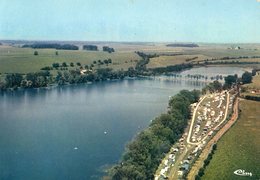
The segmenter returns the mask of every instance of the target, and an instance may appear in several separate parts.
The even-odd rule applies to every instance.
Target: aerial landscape
[[[0,4],[0,180],[62,180],[66,179],[79,180],[164,180],[227,180],[260,179],[260,30],[260,2],[256,0],[218,1],[166,0],[162,1],[118,0],[107,1],[77,0],[12,1],[2,0]]]

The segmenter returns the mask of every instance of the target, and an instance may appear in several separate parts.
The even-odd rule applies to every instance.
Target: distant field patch
[[[186,54],[199,54],[204,55],[210,57],[216,58],[229,57],[249,56],[259,56],[260,54],[260,49],[254,50],[243,49],[237,50],[231,49],[219,48],[215,47],[217,48],[202,48],[188,49],[185,51],[183,52]]]
[[[205,171],[205,175],[201,178],[204,180],[227,180],[260,179],[260,168],[259,164],[260,160],[260,118],[260,102],[251,101],[247,100],[243,100],[240,104],[240,109],[242,110],[241,115],[237,122],[220,140],[217,145],[218,145],[217,149],[209,165]],[[251,177],[244,177],[236,175],[233,172],[239,169],[245,170],[246,172],[250,172],[254,175]]]
[[[202,55],[178,55],[174,56],[161,56],[153,58],[151,58],[149,64],[148,63],[147,68],[165,67],[167,66],[179,64],[191,62],[208,59],[209,57]]]

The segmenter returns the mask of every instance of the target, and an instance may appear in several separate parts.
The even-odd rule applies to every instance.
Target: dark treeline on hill
[[[246,94],[245,99],[250,100],[256,101],[260,101],[260,96],[255,96],[247,95]]]
[[[187,64],[182,63],[184,64],[171,65],[173,66],[160,67],[151,69],[152,72],[157,73],[161,73],[174,72],[178,72],[183,70],[188,69],[193,67],[193,65],[189,63]]]
[[[199,47],[199,45],[194,43],[171,43],[173,44],[168,44],[165,46],[170,47]]]
[[[135,68],[138,72],[142,73],[147,72],[146,64],[147,66],[148,62],[149,64],[150,58],[157,57],[157,55],[155,54],[146,54],[142,52],[136,51],[135,53],[141,57],[142,59],[138,61]]]
[[[198,101],[200,94],[200,92],[196,90],[191,91],[183,90],[169,100],[169,111],[165,114],[160,115],[160,116],[153,120],[150,126],[137,135],[135,139],[127,145],[126,149],[121,161],[116,165],[110,169],[109,174],[113,180],[131,179],[140,180],[147,180],[154,179],[154,174],[156,170],[162,159],[165,155],[170,149],[173,144],[179,139],[184,130],[187,125],[188,120],[190,116],[190,104]]]
[[[114,48],[111,48],[107,46],[103,46],[103,51],[108,52],[110,53],[115,52]]]
[[[94,51],[98,51],[98,47],[95,45],[83,45],[83,49],[85,50]]]
[[[160,67],[151,69],[147,69],[146,66],[149,63],[150,59],[151,58],[158,57],[160,56],[155,53],[156,54],[146,54],[138,51],[134,53],[138,54],[142,59],[141,60],[137,62],[135,70],[136,69],[139,73],[140,71],[143,75],[158,74],[173,72],[178,72],[182,71],[186,69],[192,68],[194,66],[190,63],[186,63],[169,66],[164,67]]]
[[[30,44],[32,45],[26,44],[21,47],[23,48],[27,48],[42,49],[55,49],[70,50],[78,50],[79,48],[80,47],[70,44],[62,44],[64,45],[59,44],[55,44],[41,43],[36,43],[34,44]]]

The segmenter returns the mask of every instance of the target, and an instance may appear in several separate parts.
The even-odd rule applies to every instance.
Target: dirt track
[[[238,107],[239,101],[237,97],[236,99],[233,108],[233,113],[231,118],[217,133],[207,144],[200,155],[198,159],[192,167],[187,177],[188,180],[194,180],[196,175],[197,175],[200,168],[203,167],[204,161],[207,157],[208,155],[211,151],[213,144],[215,144],[228,130],[236,121],[238,117]]]

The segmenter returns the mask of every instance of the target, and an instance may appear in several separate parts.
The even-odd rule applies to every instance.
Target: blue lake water
[[[104,82],[87,85],[83,85],[56,87],[45,89],[21,90],[13,92],[7,92],[0,94],[0,179],[36,180],[47,179],[59,179],[63,180],[68,179],[99,179],[103,174],[103,169],[108,165],[118,162],[124,150],[125,145],[140,131],[149,125],[151,119],[157,116],[166,110],[169,98],[183,89],[201,89],[205,84],[192,81],[177,81],[173,79],[161,80],[157,78],[141,79]],[[196,68],[196,73],[208,71],[218,73],[221,69]],[[244,71],[240,68],[229,68],[230,74],[240,74]],[[194,69],[182,73],[194,73]],[[224,73],[228,73],[226,69]]]

